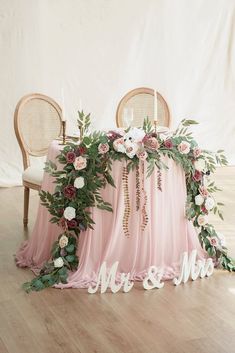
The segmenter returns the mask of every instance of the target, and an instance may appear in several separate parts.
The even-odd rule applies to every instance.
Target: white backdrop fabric
[[[23,95],[34,92],[47,94],[61,104],[61,89],[64,88],[66,112],[70,133],[76,129],[76,113],[81,99],[83,109],[87,112],[92,112],[94,128],[105,129],[115,126],[115,113],[119,101],[126,92],[136,87],[145,86],[157,89],[165,98],[169,105],[174,128],[182,118],[191,118],[199,121],[200,125],[193,128],[195,136],[203,148],[214,150],[224,148],[231,164],[235,163],[235,0],[4,0],[0,0],[0,153],[0,186],[21,185],[22,157],[14,134],[13,121],[14,110],[18,101]]]

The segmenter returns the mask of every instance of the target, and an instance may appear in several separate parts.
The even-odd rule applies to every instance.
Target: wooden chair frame
[[[38,157],[46,155],[48,147],[37,152],[29,151],[26,146],[22,135],[20,129],[19,119],[21,108],[31,100],[36,99],[40,99],[47,102],[53,106],[58,113],[58,114],[62,122],[62,111],[59,105],[51,98],[45,95],[37,93],[33,93],[24,96],[20,100],[17,105],[15,109],[14,116],[14,128],[17,140],[19,144],[22,153],[24,170],[30,166],[30,155]],[[24,191],[24,214],[23,223],[26,227],[28,223],[28,219],[29,197],[30,189],[38,190],[39,191],[41,187],[36,184],[25,181],[23,181]],[[60,129],[60,135],[62,130],[62,126]]]
[[[131,90],[127,93],[121,100],[118,105],[116,113],[116,121],[117,127],[122,127],[123,125],[122,118],[122,114],[125,106],[128,101],[133,97],[140,94],[148,94],[154,96],[154,90],[150,88],[142,87]],[[171,123],[170,112],[167,104],[165,100],[162,95],[158,92],[157,93],[157,98],[162,104],[163,105],[165,114],[168,127],[170,127]]]

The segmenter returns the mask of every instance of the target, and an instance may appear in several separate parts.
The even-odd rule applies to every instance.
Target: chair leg
[[[28,187],[24,187],[24,216],[23,221],[24,227],[27,227],[28,223],[28,215],[29,203],[29,199],[30,189]]]

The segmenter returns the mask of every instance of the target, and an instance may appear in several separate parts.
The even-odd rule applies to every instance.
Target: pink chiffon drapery
[[[70,273],[67,284],[56,286],[62,288],[68,287],[79,288],[85,288],[96,283],[97,277],[101,265],[105,260],[109,269],[115,261],[119,261],[117,280],[121,272],[130,273],[132,280],[142,280],[150,266],[155,265],[163,272],[163,279],[171,279],[179,273],[181,256],[184,251],[190,252],[196,248],[198,252],[198,259],[206,256],[199,243],[196,231],[191,223],[185,217],[186,188],[184,170],[171,159],[164,158],[164,163],[168,165],[169,170],[161,170],[161,180],[162,192],[157,187],[157,168],[148,179],[146,175],[147,162],[145,166],[145,173],[142,178],[142,172],[140,167],[140,179],[144,179],[144,187],[147,197],[146,207],[148,218],[148,223],[145,229],[141,231],[142,219],[143,191],[141,195],[141,205],[140,210],[136,212],[136,182],[135,171],[129,173],[128,182],[131,210],[129,221],[129,227],[130,237],[126,236],[123,231],[124,195],[122,180],[122,168],[126,165],[125,161],[114,161],[112,173],[115,182],[116,188],[108,184],[101,192],[104,199],[112,204],[113,209],[112,213],[94,208],[91,215],[95,222],[94,230],[89,229],[80,235],[78,248],[79,264],[77,271]],[[51,216],[45,207],[39,205],[37,217],[30,239],[21,246],[16,255],[16,264],[21,267],[29,267],[36,271],[42,267],[44,262],[49,260],[51,247],[53,243],[62,231],[58,226],[49,222]],[[59,153],[60,146],[57,141],[53,141],[48,151],[48,159],[56,162],[55,158]],[[45,173],[41,189],[52,192],[55,186],[52,177]]]

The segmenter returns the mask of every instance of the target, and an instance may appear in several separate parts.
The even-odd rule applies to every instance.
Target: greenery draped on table
[[[213,212],[223,219],[220,209],[223,204],[215,201],[212,194],[219,190],[209,179],[209,175],[215,171],[217,165],[226,165],[227,161],[222,150],[213,153],[206,150],[201,150],[188,129],[189,126],[198,123],[192,120],[183,120],[175,132],[166,134],[155,131],[148,119],[144,121],[143,128],[129,128],[125,130],[118,129],[107,133],[98,131],[89,133],[90,115],[85,115],[82,110],[79,114],[78,124],[83,135],[79,142],[73,141],[68,141],[57,157],[58,163],[64,167],[58,171],[56,164],[50,161],[46,163],[45,171],[55,178],[55,191],[51,193],[41,190],[40,194],[41,202],[48,210],[52,216],[51,222],[59,225],[63,229],[51,251],[51,260],[46,263],[37,277],[23,285],[25,291],[40,290],[61,283],[67,283],[68,271],[77,269],[78,264],[77,249],[77,239],[80,233],[90,228],[94,230],[95,224],[91,216],[90,207],[97,207],[105,211],[112,212],[112,205],[103,199],[100,192],[108,183],[115,187],[115,183],[111,174],[112,162],[116,160],[125,160],[123,171],[123,185],[125,201],[123,220],[123,231],[126,236],[130,236],[128,224],[131,208],[128,189],[128,174],[131,170],[136,171],[136,210],[140,210],[142,218],[142,231],[148,225],[148,217],[146,209],[147,199],[142,178],[145,173],[148,178],[157,167],[156,188],[162,191],[161,178],[161,169],[169,169],[162,160],[162,156],[167,156],[182,166],[185,173],[187,191],[186,210],[186,216],[198,230],[198,234],[201,245],[218,265],[229,271],[235,271],[234,261],[228,256],[224,238],[221,234],[217,233],[213,225],[209,223],[208,216],[209,212]],[[144,202],[139,202],[143,193]],[[147,164],[147,171],[143,169]]]

